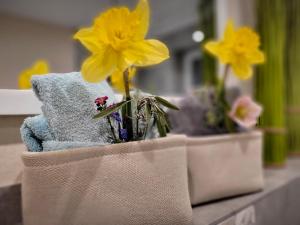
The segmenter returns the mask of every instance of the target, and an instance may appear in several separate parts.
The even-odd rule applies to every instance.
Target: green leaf
[[[151,118],[151,107],[150,103],[146,103],[145,108],[145,115],[147,122],[149,122]]]
[[[145,105],[144,111],[144,115],[146,120],[146,123],[143,135],[143,139],[146,139],[147,134],[149,125],[151,120],[152,115],[151,110],[151,104],[150,102],[146,102]]]
[[[161,122],[164,126],[167,133],[170,129],[170,127],[167,119],[165,115],[163,115],[161,116],[160,117]]]
[[[129,102],[132,100],[128,100],[130,101],[123,101],[116,104],[111,107],[108,108],[102,111],[98,114],[93,117],[94,119],[99,118],[100,118],[110,115],[110,114],[119,110]]]
[[[162,105],[168,108],[176,110],[179,110],[179,108],[171,103],[165,99],[162,98],[158,96],[153,97]]]
[[[156,122],[158,131],[160,136],[161,137],[165,137],[166,136],[166,132],[165,128],[161,122],[160,118],[157,118]]]

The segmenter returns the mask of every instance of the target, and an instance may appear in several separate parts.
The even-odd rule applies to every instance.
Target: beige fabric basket
[[[186,138],[181,135],[145,141],[118,144],[102,147],[97,147],[39,153],[24,152],[22,157],[25,166],[22,181],[23,215],[24,225],[140,225],[144,224],[155,225],[186,225],[191,224],[192,216],[188,190],[186,155]]]
[[[193,137],[187,138],[187,147],[190,195],[192,205],[194,205],[210,201],[232,196],[244,194],[257,191],[262,189],[264,185],[262,161],[262,133],[258,131],[244,133],[203,137]]]

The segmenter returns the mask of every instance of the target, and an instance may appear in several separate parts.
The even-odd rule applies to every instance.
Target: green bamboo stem
[[[264,157],[266,165],[284,165],[286,158],[286,136],[284,132],[278,132],[278,130],[284,130],[286,125],[285,122],[285,73],[284,75],[285,41],[285,0],[256,0],[257,12],[258,30],[261,36],[262,48],[266,55],[266,63],[258,67],[256,79],[256,99],[263,105],[264,109],[259,125],[263,128],[265,127],[267,131],[265,134],[264,143]]]
[[[294,155],[300,155],[300,1],[298,0],[286,0],[287,10],[287,30],[286,53],[287,57],[286,66],[286,74],[287,80],[286,84],[287,86],[286,91],[287,95],[287,116],[288,138],[288,146],[289,154]]]
[[[215,0],[199,0],[198,10],[199,18],[199,28],[205,35],[204,42],[210,39],[216,38],[215,37]],[[202,52],[203,68],[202,73],[203,77],[203,81],[205,85],[217,85],[218,83],[218,79],[216,71],[216,62],[214,58],[210,56],[207,52],[203,50]]]
[[[123,120],[123,126],[127,131],[127,136],[128,141],[133,141],[133,128],[132,111],[130,99],[131,100],[129,85],[129,73],[128,69],[126,69],[123,74],[124,83],[125,89],[125,97],[126,101],[130,101],[126,104],[125,111],[125,117]]]

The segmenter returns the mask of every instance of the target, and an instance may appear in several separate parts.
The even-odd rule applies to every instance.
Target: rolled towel
[[[55,141],[80,142],[95,142],[104,144],[108,142],[105,135],[108,131],[108,126],[105,119],[93,119],[93,116],[97,113],[94,104],[95,99],[100,96],[108,96],[108,105],[115,102],[115,98],[114,93],[106,81],[99,83],[89,83],[83,80],[80,72],[71,72],[73,73],[57,74],[50,74],[42,76],[33,76],[31,81],[33,89],[36,95],[42,103],[42,111],[48,122]]]
[[[103,143],[89,142],[83,142],[61,141],[55,141],[52,134],[50,132],[47,120],[43,115],[37,115],[39,116],[29,117],[25,119],[21,127],[21,135],[22,139],[29,151],[34,152],[51,151],[56,150],[60,150],[74,148],[88,147],[95,146],[100,146],[104,145]]]
[[[22,139],[29,151],[38,152],[39,152],[43,151],[43,147],[42,145],[43,141],[47,141],[54,140],[54,138],[50,131],[47,120],[46,119],[43,115],[37,115],[39,116],[30,117],[26,118],[23,123],[20,130]]]

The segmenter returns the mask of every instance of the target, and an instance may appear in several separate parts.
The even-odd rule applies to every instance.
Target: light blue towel
[[[49,129],[49,127],[47,121],[45,117],[41,115],[38,115],[38,116],[26,118],[23,123],[20,130],[21,132],[21,137],[26,146],[27,146],[28,150],[35,152],[39,152],[43,151],[43,147],[42,143],[45,141],[55,140]]]
[[[51,151],[55,150],[59,150],[73,148],[87,147],[94,146],[102,146],[104,143],[86,142],[82,142],[60,141],[56,141],[53,136],[50,132],[47,120],[42,114],[37,116],[31,117],[26,118],[23,123],[20,130],[22,139],[26,146],[29,151],[34,152]]]
[[[94,102],[97,97],[104,96],[108,96],[108,105],[114,103],[115,101],[114,93],[106,81],[97,84],[85,82],[78,71],[72,73],[60,74],[50,74],[42,76],[33,76],[31,81],[33,89],[38,98],[43,102],[42,111],[48,122],[50,131],[53,136],[55,141],[64,142],[85,142],[90,143],[109,144],[106,135],[110,131],[105,119],[93,119],[93,117],[96,113]]]

